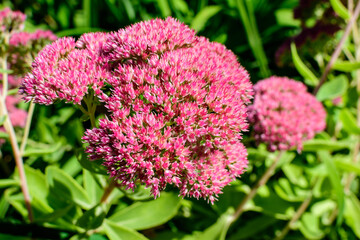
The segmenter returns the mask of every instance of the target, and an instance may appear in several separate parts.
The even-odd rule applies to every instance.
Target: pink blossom
[[[104,46],[117,46],[113,54],[109,54],[110,61],[120,61],[111,72],[113,77],[106,82],[113,87],[111,94],[102,98],[111,116],[101,119],[99,128],[87,130],[83,139],[89,144],[87,151],[91,159],[103,159],[111,176],[120,181],[123,186],[133,189],[138,181],[150,188],[155,198],[169,184],[178,187],[181,195],[207,199],[213,202],[224,187],[242,173],[247,165],[246,150],[240,142],[241,132],[247,130],[246,115],[246,106],[252,95],[251,84],[247,72],[237,61],[236,56],[219,43],[211,43],[205,38],[192,36],[193,40],[179,40],[180,36],[172,39],[173,34],[161,34],[176,30],[180,25],[183,32],[193,32],[170,18],[164,21],[159,19],[152,21],[138,24],[119,32],[124,36],[132,36],[134,29],[141,29],[144,25],[152,32],[145,32],[150,35],[159,34],[158,39],[151,41],[141,31],[137,36],[138,42],[130,43],[139,46],[130,48],[117,38],[118,33],[114,33],[115,37],[109,37]],[[142,56],[136,62],[120,59]],[[152,54],[145,49],[153,49],[156,54]],[[167,28],[156,29],[161,25]],[[169,36],[168,40],[161,38]]]
[[[15,32],[20,31],[24,28],[24,24],[26,17],[26,15],[19,11],[13,11],[9,8],[4,8],[4,9],[0,11],[0,30],[3,32]]]
[[[237,61],[236,56],[219,43],[212,43],[205,38],[196,36],[194,31],[171,17],[165,20],[157,19],[139,23],[110,34],[98,33],[83,34],[77,42],[71,38],[62,38],[45,47],[36,58],[32,66],[32,72],[24,78],[20,90],[25,96],[25,100],[43,104],[51,104],[58,100],[80,104],[84,97],[95,95],[107,111],[97,128],[87,130],[83,139],[88,145],[86,150],[91,160],[102,159],[110,175],[128,189],[134,189],[138,182],[150,187],[155,198],[169,184],[180,188],[180,195],[206,199],[213,202],[224,187],[242,173],[247,165],[247,155],[245,147],[240,143],[241,132],[247,130],[248,125],[246,121],[247,110],[246,106],[252,96],[252,86],[247,72]]]
[[[279,150],[286,150],[295,147],[301,151],[303,141],[314,137],[315,133],[324,130],[326,126],[325,117],[326,119],[326,113],[322,105],[314,96],[307,92],[306,86],[302,83],[285,77],[276,77],[274,76],[267,79],[262,80],[254,85],[255,97],[253,105],[249,106],[249,122],[254,125],[255,138],[259,142],[264,142],[268,144],[268,149],[272,151]]]
[[[175,49],[192,45],[196,41],[195,32],[179,21],[170,17],[165,20],[155,19],[138,23],[120,30],[111,34],[104,47],[104,54],[108,59],[110,61],[117,61],[135,58],[147,58],[149,54],[160,54],[166,51],[170,51]]]
[[[88,92],[89,88],[93,89],[95,93],[99,93],[99,89],[103,87],[103,80],[108,75],[102,65],[103,61],[98,54],[94,53],[94,48],[100,46],[95,41],[87,47],[83,49],[77,49],[75,39],[68,37],[60,39],[45,47],[38,55],[35,59],[32,65],[32,71],[24,77],[22,84],[20,88],[20,93],[27,95],[23,98],[27,101],[34,100],[35,103],[46,104],[51,104],[58,100],[64,100],[67,102],[72,102],[79,105],[81,101]],[[106,36],[100,33],[95,35],[100,43]],[[78,41],[82,41],[83,37]]]
[[[34,42],[39,41],[47,40],[48,41],[54,41],[58,38],[51,31],[47,30],[36,30],[36,31],[32,33],[24,32],[18,32],[11,35],[9,42],[10,45],[14,46],[18,46],[22,45],[23,46],[30,45],[30,46],[34,44]]]

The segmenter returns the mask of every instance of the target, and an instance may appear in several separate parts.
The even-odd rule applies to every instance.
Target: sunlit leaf
[[[48,166],[46,169],[46,175],[49,186],[52,193],[57,195],[57,196],[65,201],[73,201],[85,209],[89,209],[91,205],[89,198],[85,190],[70,176],[65,172],[57,167],[53,166]]]
[[[116,213],[108,219],[112,221],[120,224],[123,226],[138,230],[146,229],[163,224],[176,215],[180,202],[181,198],[174,194],[170,193],[163,192],[159,198],[155,200],[151,200],[147,202],[137,202],[126,208]]]
[[[209,19],[215,15],[222,9],[221,6],[214,5],[212,6],[207,6],[200,11],[194,18],[190,26],[191,28],[196,30],[197,31],[202,31]]]
[[[341,179],[339,174],[336,168],[336,166],[331,155],[326,151],[318,151],[318,155],[320,159],[324,162],[325,162],[328,172],[328,176],[330,180],[337,197],[338,207],[339,211],[337,219],[337,223],[338,227],[342,222],[343,220],[344,206],[345,198],[344,191],[343,187],[341,183]]]
[[[348,81],[345,75],[340,75],[338,76],[332,80],[323,84],[320,88],[316,96],[316,98],[320,101],[322,101],[328,99],[333,99],[337,97],[341,96],[347,91],[348,85]]]
[[[122,225],[105,219],[104,224],[102,225],[104,229],[106,234],[109,238],[111,240],[147,240],[147,238],[141,234],[129,228],[122,226]]]
[[[315,86],[317,85],[319,81],[318,79],[312,72],[303,62],[299,56],[297,51],[295,43],[291,43],[291,51],[292,59],[296,68],[300,74],[304,77],[305,81],[305,83],[311,86]]]
[[[332,69],[345,72],[352,72],[352,71],[360,69],[360,62],[356,62],[344,61],[337,60],[332,67]]]
[[[344,130],[351,134],[360,134],[360,128],[357,124],[357,122],[355,118],[348,109],[342,109],[340,113],[339,117],[343,125]]]
[[[346,20],[350,18],[350,15],[347,9],[342,3],[340,0],[330,0],[330,3],[335,12],[341,17]]]

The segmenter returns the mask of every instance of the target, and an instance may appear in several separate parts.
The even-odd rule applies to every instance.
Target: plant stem
[[[33,223],[33,214],[32,212],[30,196],[27,183],[22,157],[20,151],[17,141],[14,129],[11,122],[9,117],[7,117],[4,123],[4,126],[6,130],[9,135],[9,139],[11,144],[15,160],[16,165],[19,171],[20,183],[22,192],[24,196],[24,199],[25,203],[28,213],[28,217],[31,223],[32,221]],[[8,116],[8,114],[3,96],[0,96],[0,116]]]
[[[333,65],[339,56],[343,44],[350,33],[351,30],[359,15],[360,11],[360,1],[358,1],[354,13],[351,17],[347,25],[344,33],[341,39],[332,55],[330,60],[326,66],[325,70],[322,75],[320,79],[319,83],[314,90],[314,96],[318,92],[320,88],[324,83]]]
[[[111,193],[114,189],[116,185],[116,180],[113,178],[111,178],[109,183],[108,185],[105,189],[100,201],[100,203],[107,203],[107,200]]]
[[[311,201],[313,196],[312,193],[302,202],[302,203],[296,212],[293,216],[291,220],[289,221],[285,227],[281,232],[275,239],[276,240],[282,240],[288,233],[293,225],[302,215],[305,212]]]
[[[238,206],[235,212],[232,217],[231,222],[231,223],[237,220],[243,212],[246,204],[249,201],[256,195],[258,189],[262,186],[266,184],[269,179],[273,174],[277,164],[283,153],[281,150],[275,158],[272,164],[266,171],[247,195],[245,197],[242,201]]]
[[[24,134],[21,143],[20,150],[20,154],[23,155],[24,153],[25,148],[27,143],[27,141],[29,134],[32,118],[35,106],[35,105],[32,100],[30,103],[28,114],[24,131]]]
[[[2,59],[2,68],[4,71],[4,73],[2,75],[3,79],[2,80],[3,89],[2,97],[5,103],[5,101],[7,96],[8,86],[8,74],[6,73],[7,69],[7,62],[8,54],[6,53],[4,53],[4,55]],[[8,46],[9,44],[9,40],[10,36],[9,33],[4,33],[4,42],[5,46]]]

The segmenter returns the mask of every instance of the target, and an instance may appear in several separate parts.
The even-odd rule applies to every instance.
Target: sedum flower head
[[[107,112],[99,122],[99,127],[86,130],[83,140],[89,145],[86,150],[91,160],[102,159],[110,175],[128,189],[134,189],[139,182],[150,188],[155,198],[168,184],[178,187],[181,195],[207,199],[213,202],[224,187],[242,173],[247,165],[247,155],[245,147],[240,142],[241,132],[247,130],[246,107],[252,96],[252,86],[247,72],[237,61],[236,56],[221,44],[209,42],[206,38],[196,36],[194,31],[171,17],[165,20],[158,19],[142,22],[109,34],[94,33],[84,35],[76,42],[71,38],[63,38],[44,48],[34,61],[32,72],[24,78],[21,89],[27,101],[33,99],[36,103],[50,104],[59,99],[78,104],[89,94],[94,93]],[[94,91],[88,92],[90,86]]]
[[[44,104],[48,105],[53,103],[58,100],[64,100],[67,102],[72,102],[79,105],[91,87],[97,95],[103,85],[103,81],[107,73],[101,64],[103,61],[97,53],[97,49],[100,44],[94,41],[84,47],[79,48],[74,39],[70,37],[64,37],[47,46],[41,51],[35,59],[32,65],[32,71],[24,77],[22,84],[20,88],[20,93],[25,94],[24,100],[28,101],[32,100],[36,103]],[[95,34],[88,34],[79,39],[78,42],[82,42],[86,38],[95,38],[101,43],[104,39],[105,34],[100,33]]]
[[[325,124],[326,113],[322,105],[314,96],[307,92],[306,86],[302,83],[285,77],[276,77],[274,76],[267,79],[262,80],[254,85],[255,98],[253,105],[249,106],[249,122],[254,125],[255,138],[259,142],[264,142],[268,144],[268,149],[272,151],[279,150],[286,150],[295,147],[301,151],[303,141],[314,137],[315,133],[324,130],[326,123]]]
[[[112,34],[104,45],[104,54],[111,62],[117,62],[112,71],[112,78],[107,81],[113,88],[111,93],[102,99],[111,116],[101,120],[98,128],[87,130],[83,139],[89,144],[87,151],[91,159],[104,159],[110,175],[120,181],[122,185],[133,189],[138,181],[151,188],[152,194],[156,197],[169,184],[178,187],[181,195],[207,199],[213,202],[224,187],[242,173],[247,165],[247,152],[240,142],[241,132],[247,129],[246,116],[246,106],[252,94],[251,86],[247,72],[238,62],[234,54],[219,43],[211,43],[207,39],[195,36],[192,30],[171,18],[164,20],[158,19],[137,24]]]
[[[9,8],[6,8],[0,11],[0,28],[1,32],[15,32],[20,31],[24,28],[24,24],[26,17],[26,15],[19,11],[13,11]]]

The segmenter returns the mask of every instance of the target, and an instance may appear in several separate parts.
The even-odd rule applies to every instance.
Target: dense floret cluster
[[[91,159],[103,159],[109,173],[124,187],[134,189],[137,183],[142,183],[151,188],[152,193],[156,198],[168,183],[179,187],[181,195],[207,199],[213,202],[224,187],[242,173],[247,165],[247,151],[240,142],[241,132],[247,130],[246,115],[246,107],[252,96],[252,86],[247,72],[237,61],[236,56],[221,44],[209,42],[206,38],[196,36],[195,32],[171,17],[165,20],[157,19],[139,23],[109,34],[96,33],[83,35],[77,42],[71,38],[62,38],[42,50],[34,61],[32,72],[25,77],[21,89],[27,101],[33,100],[42,104],[51,104],[58,100],[79,104],[92,93],[107,110],[106,116],[99,121],[99,127],[87,130],[83,139],[88,144],[87,151]]]
[[[325,124],[326,113],[322,105],[314,96],[307,92],[306,86],[302,83],[285,77],[274,77],[259,81],[254,86],[255,97],[253,105],[249,106],[249,120],[254,126],[255,137],[258,142],[266,142],[270,151],[281,150],[286,150],[295,147],[301,151],[303,141],[314,137],[315,133],[324,130],[326,123]]]
[[[9,8],[6,8],[0,11],[0,29],[2,34],[7,33],[20,31],[24,28],[24,24],[26,17],[26,15],[19,11],[13,11]]]

